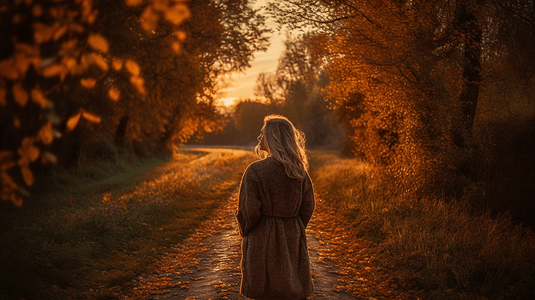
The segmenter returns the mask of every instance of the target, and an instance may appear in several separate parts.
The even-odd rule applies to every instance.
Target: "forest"
[[[135,251],[115,239],[104,219],[97,222],[90,207],[122,188],[162,163],[177,162],[175,179],[195,187],[177,183],[177,197],[201,199],[199,203],[174,207],[179,211],[195,211],[199,217],[219,207],[215,199],[233,194],[231,184],[220,183],[226,176],[237,182],[250,154],[220,154],[203,169],[186,164],[200,155],[183,149],[207,147],[253,148],[266,114],[283,114],[305,133],[311,160],[311,176],[323,204],[318,204],[318,216],[341,215],[338,225],[347,233],[367,239],[382,267],[409,271],[396,275],[397,285],[416,299],[527,299],[535,298],[535,235],[535,22],[535,0],[287,0],[177,0],[10,0],[0,3],[0,238],[2,244],[0,274],[0,296],[10,299],[67,298],[117,299],[119,292],[87,294],[92,285],[122,286],[138,276],[155,261],[150,259],[112,278],[98,275],[71,283],[70,275],[82,261],[101,263],[92,245]],[[180,214],[168,215],[163,207],[137,206],[117,196],[126,211],[115,226],[134,226],[131,222],[155,223],[170,234],[138,228],[127,234],[140,253],[158,246],[149,235],[180,243],[200,224]],[[237,100],[233,106],[223,106],[219,99],[232,74],[246,71],[256,54],[267,50],[274,31],[287,33],[283,51],[275,72],[262,72],[256,80],[254,97]],[[63,214],[72,214],[73,229],[60,240],[57,236]],[[93,183],[95,198],[84,198],[82,184]],[[45,253],[40,263],[20,263],[36,253]],[[54,280],[37,273],[51,266],[57,271]],[[221,188],[204,197],[201,182]],[[64,245],[68,245],[69,264],[61,258]],[[74,221],[75,214],[88,210],[83,221]],[[40,239],[40,226],[52,237]],[[31,243],[34,252],[17,253]],[[349,282],[344,289],[357,295]],[[277,24],[277,29],[267,25],[268,18]],[[162,219],[146,217],[156,211]],[[173,227],[164,221],[186,223]],[[131,205],[140,210],[135,218]],[[104,245],[97,237],[106,236]]]

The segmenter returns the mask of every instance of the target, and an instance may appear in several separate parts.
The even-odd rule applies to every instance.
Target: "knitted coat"
[[[313,290],[305,229],[312,215],[315,205],[314,193],[312,183],[307,173],[304,180],[294,179],[287,176],[283,164],[270,157],[250,164],[243,175],[239,191],[239,201],[238,208],[235,214],[239,225],[239,231],[242,238],[242,253],[241,266],[242,276],[240,292],[247,297],[255,299],[301,299],[310,295]]]

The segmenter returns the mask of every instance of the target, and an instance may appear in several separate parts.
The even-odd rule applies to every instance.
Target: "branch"
[[[495,1],[493,1],[494,4],[498,6],[507,11],[508,11],[517,16],[521,19],[527,22],[532,24],[533,25],[535,24],[534,20],[521,15],[521,14],[514,10],[505,6],[502,4]]]

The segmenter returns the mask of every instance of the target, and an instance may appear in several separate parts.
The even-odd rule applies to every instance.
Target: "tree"
[[[278,18],[279,23],[292,28],[305,25],[316,29],[314,53],[324,64],[331,81],[326,90],[328,100],[334,108],[344,110],[363,110],[350,124],[360,133],[354,136],[357,151],[365,154],[368,160],[379,164],[386,163],[385,169],[402,183],[399,189],[409,193],[421,189],[440,191],[466,186],[472,180],[478,180],[468,167],[475,158],[473,134],[476,115],[481,99],[481,89],[484,84],[485,60],[496,57],[496,52],[489,47],[497,42],[496,38],[497,8],[496,3],[488,1],[311,1],[273,1],[270,7],[273,15]],[[363,101],[354,107],[352,97],[357,94],[365,95]]]
[[[247,1],[235,0],[218,1],[200,0],[185,2],[151,0],[147,1],[133,0],[120,1],[87,0],[38,3],[23,1],[1,5],[0,88],[0,124],[1,132],[0,164],[2,168],[2,199],[11,201],[19,207],[22,203],[21,194],[27,194],[18,182],[24,181],[28,187],[33,183],[33,174],[28,166],[38,160],[45,163],[59,161],[64,165],[79,163],[83,156],[95,154],[94,147],[104,140],[109,140],[122,147],[158,147],[186,141],[194,133],[222,129],[222,117],[216,109],[213,100],[221,85],[221,78],[229,72],[240,71],[247,67],[255,51],[265,50],[267,45],[266,29],[263,25],[264,19]],[[18,163],[21,175],[15,170]]]

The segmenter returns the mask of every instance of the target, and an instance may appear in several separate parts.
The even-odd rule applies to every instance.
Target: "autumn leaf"
[[[144,79],[140,77],[134,76],[130,78],[130,81],[134,86],[140,94],[145,94],[146,92],[144,88]]]
[[[44,96],[40,90],[36,88],[34,88],[33,90],[32,88],[31,97],[32,101],[40,105],[42,109],[45,109],[53,107],[53,103],[44,97]]]
[[[25,156],[26,157],[32,162],[36,160],[38,158],[39,154],[39,148],[35,147],[34,144],[35,141],[33,137],[26,137],[22,140],[21,147],[19,150],[21,152],[21,156]]]
[[[37,44],[40,44],[46,42],[51,39],[56,31],[57,27],[59,27],[59,23],[56,23],[52,26],[48,26],[40,22],[38,22],[33,24],[34,30],[34,39]]]
[[[108,95],[111,100],[116,101],[119,99],[120,93],[116,88],[112,88],[108,91]]]
[[[172,43],[172,47],[173,51],[176,51],[174,52],[179,53],[181,49],[181,45],[177,42],[173,42],[175,43]]]
[[[186,32],[182,31],[177,31],[175,34],[175,35],[179,41],[184,42],[187,37],[187,36]]]
[[[91,53],[90,56],[89,55],[91,61],[104,71],[107,71],[109,67],[105,59],[96,53]]]
[[[13,124],[14,128],[20,128],[21,124],[21,122],[19,118],[18,117],[14,117]]]
[[[68,131],[72,131],[77,125],[79,121],[81,114],[81,112],[69,118],[66,124],[67,129]]]
[[[125,1],[127,5],[132,6],[136,6],[140,4],[143,0],[127,0]]]
[[[61,73],[65,71],[65,67],[63,65],[59,64],[52,64],[43,70],[43,76],[46,77],[51,77],[60,75]]]
[[[90,34],[88,38],[88,43],[93,49],[106,53],[109,51],[109,44],[106,38],[99,34]]]
[[[52,124],[50,121],[43,125],[42,127],[39,131],[38,136],[38,138],[42,141],[44,145],[48,145],[51,144],[54,138]]]
[[[77,66],[77,60],[72,57],[64,57],[62,62],[66,67],[69,71]]]
[[[190,17],[190,12],[187,6],[183,4],[176,4],[165,12],[165,18],[170,22],[175,25],[178,25],[186,19]]]
[[[125,62],[125,66],[128,71],[134,76],[139,76],[140,72],[140,69],[139,65],[133,60],[129,59]]]
[[[82,117],[83,117],[87,120],[94,123],[99,123],[101,122],[101,118],[97,116],[90,113],[84,111],[83,113],[82,111]]]
[[[80,80],[81,85],[86,88],[93,88],[95,86],[96,82],[96,80],[92,78],[84,78]]]
[[[0,77],[6,78],[12,80],[16,80],[18,79],[20,75],[16,67],[16,62],[14,57],[12,57],[7,59],[0,61]]]
[[[28,186],[29,186],[33,185],[34,181],[33,173],[31,171],[28,166],[22,166],[20,169],[24,180],[27,185]]]
[[[158,16],[153,10],[151,7],[147,7],[141,15],[140,17],[142,28],[146,31],[151,31],[155,29],[157,27],[158,23]]]
[[[22,86],[23,85],[19,82],[15,84],[14,83],[12,90],[15,101],[22,107],[24,107],[28,101],[28,95],[27,93]]]
[[[123,60],[116,58],[114,58],[112,63],[113,69],[117,71],[121,70],[121,69],[123,65]]]
[[[53,35],[54,42],[55,41],[56,41],[64,35],[67,30],[67,26],[60,26]]]

